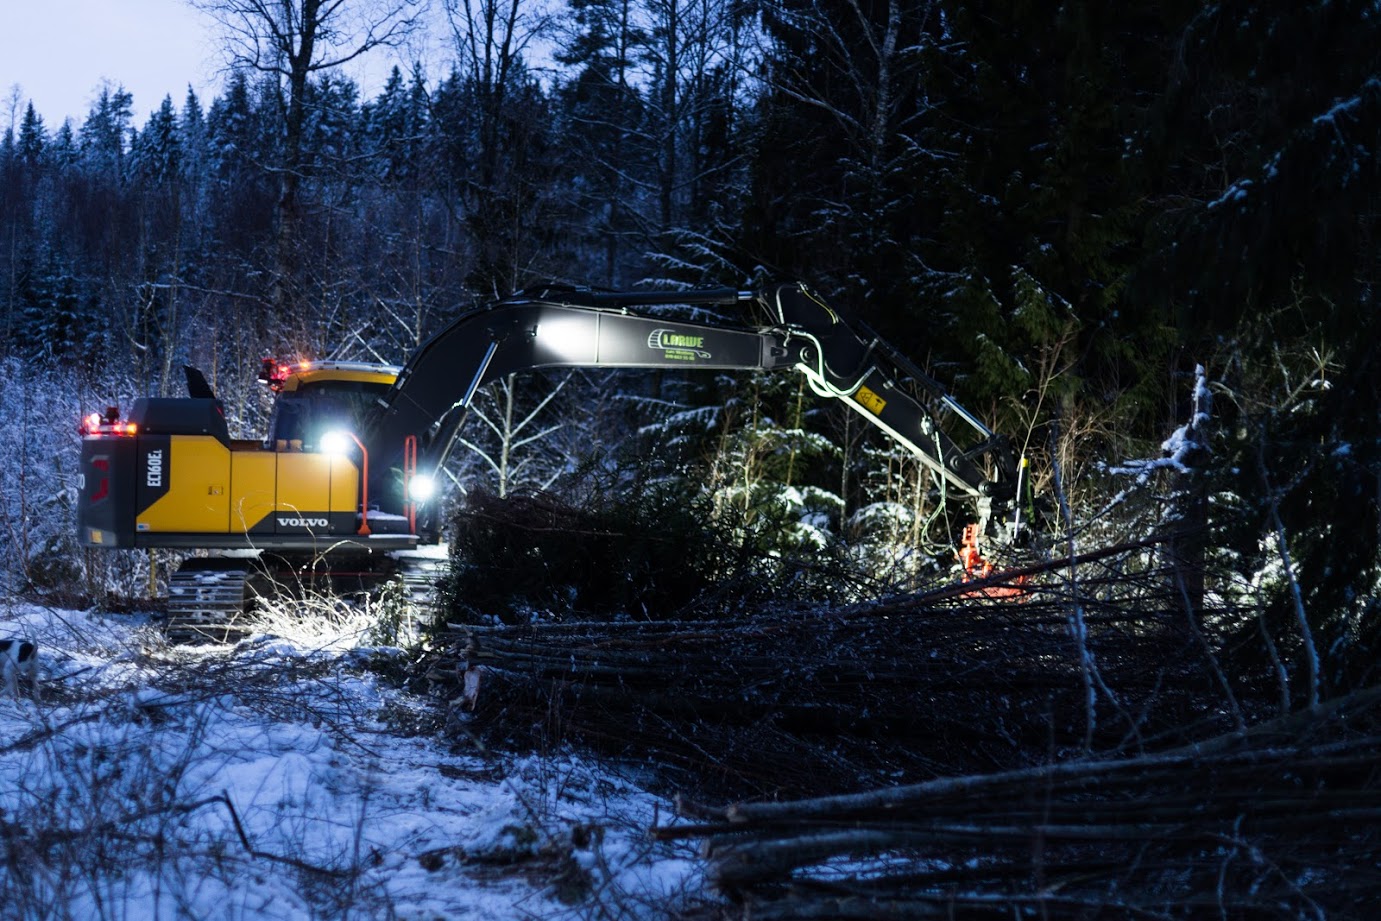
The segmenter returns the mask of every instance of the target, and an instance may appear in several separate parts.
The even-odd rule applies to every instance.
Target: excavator
[[[175,640],[223,642],[248,631],[255,599],[306,580],[369,584],[398,577],[420,592],[434,575],[441,528],[433,497],[442,468],[455,447],[468,409],[483,386],[516,371],[559,368],[672,369],[798,372],[820,397],[838,399],[916,456],[953,495],[972,502],[978,522],[965,530],[965,571],[981,575],[986,564],[978,546],[990,533],[1009,541],[1018,525],[1007,514],[1021,489],[1022,470],[1006,437],[994,433],[907,358],[802,283],[780,283],[752,290],[616,291],[567,286],[532,288],[464,313],[421,344],[402,366],[332,361],[282,363],[265,358],[261,378],[276,394],[268,433],[261,439],[231,439],[222,404],[199,371],[187,367],[189,397],[136,399],[125,418],[115,406],[84,419],[77,521],[81,545],[92,549],[161,548],[194,551],[169,578],[167,633]],[[742,321],[721,320],[731,308]]]

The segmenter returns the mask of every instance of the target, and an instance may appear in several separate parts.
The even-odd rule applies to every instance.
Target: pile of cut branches
[[[800,801],[745,803],[714,809],[683,802],[680,811],[700,824],[662,827],[655,832],[661,838],[704,838],[714,880],[755,919],[796,918],[1230,917],[1237,918],[1369,917],[1381,896],[1381,689],[1372,689],[1191,746],[1131,757],[1076,760]]]
[[[581,620],[510,625],[453,625],[429,664],[432,681],[467,714],[462,725],[504,743],[547,747],[569,743],[656,765],[665,780],[686,791],[721,796],[810,795],[961,773],[1008,769],[1081,752],[1141,751],[1168,745],[1166,738],[1205,737],[1223,729],[1222,708],[1201,706],[1216,693],[1204,661],[1207,651],[1161,572],[1129,565],[1131,557],[1145,559],[1145,544],[1118,548],[1081,561],[1078,585],[1062,582],[1052,568],[1021,604],[986,597],[969,584],[859,606],[760,608],[742,617],[687,621]]]
[[[748,510],[738,507],[716,510],[710,497],[638,482],[625,495],[588,485],[594,496],[579,502],[548,493],[518,494],[501,497],[475,490],[456,509],[450,522],[452,570],[442,592],[452,620],[527,623],[535,618],[609,620],[632,615],[646,619],[709,620],[781,598],[820,601],[836,600],[860,575],[830,553],[816,552],[806,556],[775,552],[772,540],[776,530],[765,514],[750,523]]]

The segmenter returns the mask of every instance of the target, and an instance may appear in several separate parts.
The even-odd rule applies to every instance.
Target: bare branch
[[[359,0],[280,0],[187,0],[218,23],[233,68],[243,67],[288,78],[341,66],[377,48],[396,46],[419,29],[429,0],[392,0],[382,3]]]

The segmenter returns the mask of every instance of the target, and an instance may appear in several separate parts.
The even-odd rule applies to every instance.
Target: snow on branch
[[[1138,460],[1127,460],[1118,466],[1108,468],[1107,472],[1114,475],[1132,475],[1136,477],[1136,486],[1144,485],[1155,472],[1168,469],[1183,474],[1192,472],[1193,466],[1187,461],[1192,453],[1207,449],[1204,431],[1211,418],[1211,396],[1204,367],[1196,364],[1192,416],[1188,423],[1179,427],[1161,445],[1162,456],[1158,458]]]

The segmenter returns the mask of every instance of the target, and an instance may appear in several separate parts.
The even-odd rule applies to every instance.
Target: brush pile
[[[1264,612],[1193,594],[1161,564],[1176,558],[1152,538],[1027,567],[1018,601],[986,589],[1014,584],[961,583],[854,605],[780,591],[799,577],[783,570],[768,601],[752,595],[753,569],[735,568],[732,595],[707,576],[664,593],[654,577],[670,568],[723,573],[726,561],[762,559],[761,553],[723,553],[713,540],[683,543],[677,556],[652,534],[602,520],[584,528],[579,555],[543,540],[548,509],[532,505],[517,525],[538,539],[525,562],[563,575],[546,598],[573,601],[476,618],[474,604],[438,633],[428,674],[455,710],[454,730],[496,744],[552,749],[572,745],[647,767],[651,781],[678,793],[679,820],[654,830],[658,838],[702,840],[712,881],[746,918],[1364,917],[1381,896],[1381,689],[1303,703],[1302,636],[1268,627]],[[579,580],[599,543],[647,579],[598,594]],[[500,561],[512,560],[512,546],[488,537]],[[637,592],[638,609],[608,592]],[[657,621],[647,611],[675,611]]]
[[[743,803],[718,810],[683,802],[680,811],[700,823],[657,829],[662,838],[704,838],[713,879],[754,918],[995,918],[1186,917],[1241,918],[1370,917],[1381,896],[1381,768],[1381,690],[1372,689],[1187,747],[1133,757],[1080,759],[985,775],[953,777],[853,794],[785,802]]]
[[[666,621],[595,620],[452,626],[429,664],[431,679],[465,714],[463,726],[503,743],[544,747],[572,744],[652,765],[677,789],[707,796],[805,796],[962,773],[1018,768],[1079,752],[1143,751],[1164,737],[1206,736],[1225,727],[1220,713],[1202,714],[1202,701],[1216,692],[1204,663],[1206,651],[1157,571],[1131,575],[1129,560],[1146,558],[1146,546],[1122,547],[1080,560],[1077,589],[1056,579],[1031,589],[1023,603],[987,598],[969,584],[870,604],[760,608],[739,617]]]

